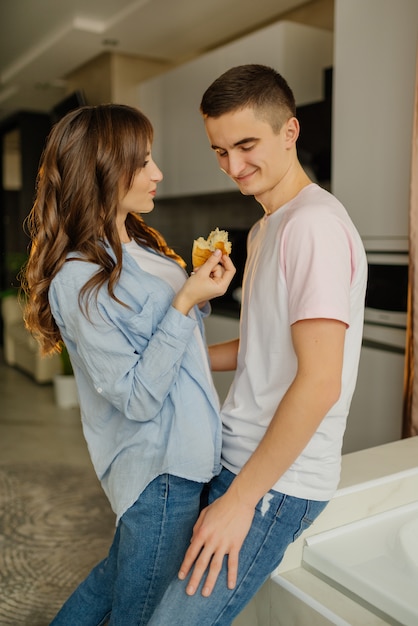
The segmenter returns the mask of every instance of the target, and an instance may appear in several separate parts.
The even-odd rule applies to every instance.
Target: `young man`
[[[223,471],[210,483],[209,505],[200,515],[177,580],[172,583],[150,624],[161,626],[228,626],[281,561],[286,549],[318,516],[334,493],[339,483],[342,441],[357,374],[361,346],[367,266],[363,244],[343,205],[333,196],[311,181],[298,160],[296,146],[299,130],[293,94],[285,80],[270,67],[246,64],[227,71],[207,89],[201,104],[207,135],[222,170],[234,180],[242,193],[254,196],[266,213],[253,227],[248,237],[248,254],[243,285],[240,339],[210,347],[212,370],[236,369],[236,375],[222,410],[223,428]]]

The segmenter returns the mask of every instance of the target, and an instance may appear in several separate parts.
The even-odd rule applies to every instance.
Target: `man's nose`
[[[232,177],[236,177],[242,172],[245,167],[245,163],[243,158],[239,155],[229,155],[228,157],[227,168],[224,170]]]

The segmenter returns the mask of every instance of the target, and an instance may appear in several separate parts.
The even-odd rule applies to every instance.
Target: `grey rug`
[[[115,517],[92,470],[61,464],[28,464],[4,465],[0,464],[0,626],[47,626],[60,607],[72,591],[96,563],[106,556],[113,536]]]

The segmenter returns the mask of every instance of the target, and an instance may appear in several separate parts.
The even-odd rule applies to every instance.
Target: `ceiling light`
[[[102,40],[102,45],[108,47],[117,47],[119,44],[119,40],[112,38],[106,38]]]

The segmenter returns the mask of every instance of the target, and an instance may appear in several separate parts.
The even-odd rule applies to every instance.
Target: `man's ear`
[[[285,136],[288,147],[292,147],[298,139],[300,131],[300,127],[299,122],[296,117],[292,117],[286,122],[285,131],[286,135]]]

